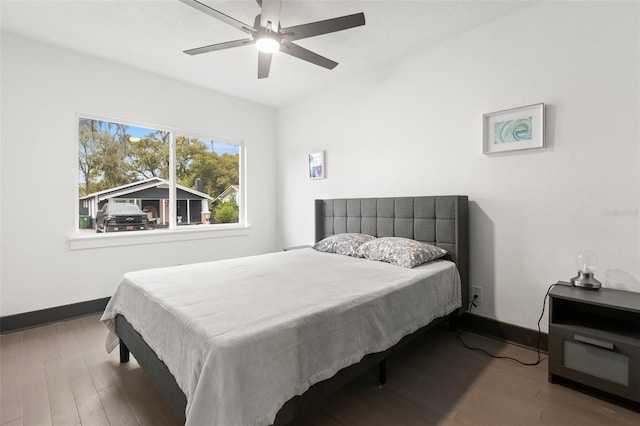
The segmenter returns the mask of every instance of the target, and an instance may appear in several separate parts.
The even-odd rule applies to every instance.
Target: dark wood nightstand
[[[560,281],[550,292],[549,341],[549,381],[554,382],[561,377],[625,399],[640,407],[640,293],[603,288],[597,291],[582,289]]]

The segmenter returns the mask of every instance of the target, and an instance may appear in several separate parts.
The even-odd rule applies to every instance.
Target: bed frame
[[[294,397],[285,403],[278,413],[274,425],[285,425],[314,405],[318,404],[323,397],[373,367],[378,366],[379,379],[382,385],[386,380],[386,361],[387,357],[432,327],[446,321],[453,325],[458,314],[463,312],[469,301],[468,207],[468,196],[424,196],[417,197],[341,199],[315,200],[315,240],[318,241],[328,236],[345,232],[358,232],[380,237],[395,236],[409,238],[437,245],[448,251],[448,259],[456,263],[460,274],[462,287],[462,307],[457,312],[438,319],[412,334],[404,337],[399,343],[386,351],[367,355],[357,364],[344,368],[331,378],[315,384],[303,394]],[[120,340],[120,362],[128,362],[130,351],[157,388],[179,420],[185,422],[186,397],[165,365],[139,334],[122,315],[117,315],[116,320],[116,332]]]

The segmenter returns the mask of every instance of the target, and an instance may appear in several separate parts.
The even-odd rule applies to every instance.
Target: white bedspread
[[[134,272],[125,274],[101,319],[110,329],[106,344],[110,352],[119,343],[114,333],[114,317],[123,314],[167,366],[187,397],[186,425],[265,425],[273,423],[277,412],[287,400],[305,391],[313,384],[332,376],[341,369],[357,362],[366,354],[383,351],[434,319],[448,314],[461,305],[460,279],[454,263],[439,261],[408,269],[380,262],[319,252],[309,248],[237,259]]]

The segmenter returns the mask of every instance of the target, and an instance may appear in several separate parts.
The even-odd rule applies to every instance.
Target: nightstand
[[[550,291],[549,344],[549,381],[554,382],[561,377],[631,401],[640,408],[640,293],[603,288],[597,291],[587,290],[572,286],[568,283],[560,282]]]

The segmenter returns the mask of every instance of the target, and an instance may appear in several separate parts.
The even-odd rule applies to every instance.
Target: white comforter
[[[375,261],[319,252],[308,248],[245,258],[126,273],[106,308],[101,320],[108,326],[107,350],[112,351],[118,344],[114,331],[114,317],[123,314],[167,366],[187,397],[186,425],[270,425],[284,402],[345,367],[358,362],[364,355],[385,350],[407,335],[435,319],[451,312],[461,305],[459,276],[454,264],[447,261],[437,261],[410,269]]]

